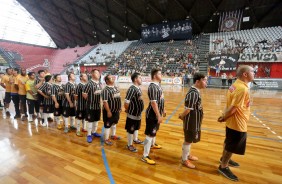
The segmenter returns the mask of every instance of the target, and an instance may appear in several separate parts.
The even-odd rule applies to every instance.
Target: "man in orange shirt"
[[[1,82],[1,86],[6,90],[5,94],[4,105],[4,110],[6,114],[6,116],[10,116],[9,107],[9,105],[11,101],[11,80],[13,69],[11,68],[7,68],[6,71],[6,75],[3,76]]]
[[[232,153],[243,155],[245,154],[246,143],[247,133],[247,123],[249,119],[250,113],[250,97],[248,83],[254,81],[254,70],[252,67],[245,65],[241,65],[237,70],[237,79],[232,85],[229,89],[227,95],[227,105],[223,115],[218,118],[218,122],[226,122],[226,138],[224,144],[224,149],[222,157],[220,160],[221,164],[217,170],[224,176],[233,181],[239,181],[238,177],[234,175],[231,171],[228,166],[239,166],[239,164],[231,160]]]
[[[26,94],[27,94],[25,86],[27,80],[29,79],[26,73],[26,69],[21,69],[21,74],[19,75],[18,76],[15,82],[16,87],[17,85],[18,91],[20,105],[21,119],[23,121],[25,121],[27,119],[28,115],[27,115],[26,98]]]

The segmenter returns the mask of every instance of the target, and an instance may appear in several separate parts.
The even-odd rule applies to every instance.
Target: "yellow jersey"
[[[19,75],[16,80],[15,83],[16,84],[17,84],[19,89],[18,92],[19,95],[26,95],[27,92],[26,91],[25,85],[27,80],[29,79],[27,75],[25,76]]]
[[[238,79],[232,84],[227,93],[227,109],[231,106],[235,106],[238,110],[231,116],[226,120],[226,126],[231,129],[241,132],[247,132],[247,123],[249,119],[250,115],[250,97],[248,84]]]
[[[19,75],[19,74],[16,76],[12,75],[10,79],[11,87],[11,93],[17,94],[18,93],[18,89],[15,88],[15,84],[17,83],[17,79]]]
[[[12,76],[10,75],[5,74],[2,78],[1,84],[2,83],[4,83],[6,88],[5,87],[6,91],[6,92],[10,93],[11,92],[11,88]]]

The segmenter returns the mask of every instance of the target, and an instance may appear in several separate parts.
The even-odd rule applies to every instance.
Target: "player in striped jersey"
[[[125,128],[127,130],[128,134],[128,143],[127,148],[132,152],[137,152],[137,149],[132,145],[133,141],[137,144],[141,144],[143,142],[138,139],[138,130],[140,129],[141,121],[141,114],[144,108],[144,103],[142,97],[142,92],[139,86],[142,84],[142,80],[140,75],[139,73],[135,73],[131,75],[131,79],[133,83],[128,90],[126,94],[124,106],[125,110],[126,113],[127,111],[127,116]],[[134,138],[133,140],[133,136],[134,134]]]
[[[42,86],[44,84],[45,80],[45,74],[44,70],[39,70],[38,72],[38,76],[35,81],[35,88],[38,90],[40,86]],[[40,106],[39,112],[37,115],[38,120],[42,118],[43,118],[43,103],[44,97],[38,93],[37,96],[38,103]]]
[[[103,120],[104,124],[105,132],[104,136],[105,144],[110,145],[114,144],[109,140],[110,129],[111,127],[112,132],[111,139],[116,140],[120,140],[120,136],[116,136],[116,125],[118,122],[120,117],[121,105],[121,101],[120,92],[118,88],[114,85],[115,81],[115,77],[111,75],[106,75],[104,79],[107,85],[105,87],[102,91],[101,94],[103,102]]]
[[[145,162],[152,165],[156,162],[149,157],[150,149],[151,147],[155,149],[159,149],[162,147],[154,142],[156,142],[156,134],[159,128],[160,124],[163,120],[162,116],[166,116],[165,110],[164,107],[164,96],[163,91],[160,85],[161,79],[162,77],[161,70],[157,69],[152,69],[151,73],[151,77],[152,81],[149,85],[148,90],[148,95],[150,102],[148,107],[146,111],[146,128],[145,130],[146,138],[144,142],[144,150],[143,157],[140,159]]]
[[[62,85],[61,82],[62,81],[61,76],[60,74],[55,74],[54,77],[54,81],[51,92],[52,98],[52,99],[54,102],[54,121],[55,121],[57,125],[57,129],[62,129],[62,126],[60,121],[60,117],[62,114],[62,101],[64,97],[64,90]]]
[[[86,101],[83,97],[83,91],[87,82],[88,82],[88,78],[86,74],[85,73],[81,73],[80,76],[80,83],[76,86],[75,93],[75,98],[77,102],[76,109],[76,114],[77,130],[76,135],[80,137],[82,137],[83,136],[81,132],[81,128],[80,127],[81,121],[85,120],[86,112]]]
[[[65,97],[63,100],[63,114],[65,126],[64,132],[67,133],[69,132],[68,125],[68,119],[70,116],[70,128],[74,130],[76,130],[75,123],[75,101],[74,97],[75,93],[75,75],[72,73],[71,72],[68,76],[68,80],[69,80],[65,85],[64,87]]]
[[[45,83],[41,86],[39,87],[38,92],[38,93],[44,97],[43,102],[43,121],[41,123],[42,126],[47,126],[48,124],[48,118],[52,117],[54,110],[54,105],[53,101],[51,97],[51,92],[52,86],[51,81],[52,83],[52,76],[48,75],[46,75],[45,78]]]
[[[183,127],[185,140],[182,146],[182,164],[187,167],[192,169],[196,166],[189,161],[197,161],[198,159],[197,157],[190,154],[191,146],[192,143],[195,143],[200,141],[201,133],[201,127],[203,116],[203,110],[201,100],[200,91],[198,90],[206,88],[207,84],[207,77],[203,74],[199,73],[195,73],[193,79],[193,83],[195,84],[191,87],[186,95],[185,100],[185,108],[182,114],[179,114],[179,118],[184,121],[183,122]]]
[[[91,76],[92,78],[86,85],[83,92],[83,97],[88,100],[87,101],[87,109],[86,120],[88,121],[87,136],[87,143],[91,143],[93,139],[92,136],[95,137],[100,137],[101,135],[97,133],[98,123],[100,119],[101,113],[101,91],[102,89],[100,81],[99,83],[100,78],[100,74],[99,70],[95,69],[94,68],[91,72]]]

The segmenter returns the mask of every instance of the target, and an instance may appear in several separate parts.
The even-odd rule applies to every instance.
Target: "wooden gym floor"
[[[151,150],[150,156],[158,163],[154,166],[148,165],[140,160],[143,152],[143,145],[137,145],[138,153],[130,153],[125,147],[127,140],[124,128],[126,115],[123,111],[117,129],[117,133],[123,139],[115,142],[113,146],[105,146],[101,140],[96,138],[90,145],[86,141],[86,137],[77,137],[74,132],[66,134],[56,129],[54,123],[50,123],[48,128],[36,126],[37,122],[29,123],[18,120],[8,119],[0,115],[0,183],[6,184],[15,183],[23,184],[28,183],[52,183],[65,184],[92,183],[98,184],[111,183],[132,184],[143,183],[153,184],[164,183],[170,184],[175,183],[233,183],[218,173],[219,159],[221,155],[225,132],[225,125],[216,121],[225,105],[225,99],[226,89],[214,89],[208,88],[202,91],[203,106],[205,115],[202,126],[202,137],[200,142],[192,145],[192,154],[199,157],[199,161],[195,162],[196,169],[189,169],[182,166],[180,162],[181,148],[183,140],[182,123],[177,117],[179,113],[183,111],[183,100],[188,89],[177,86],[163,86],[165,93],[167,115],[157,135],[157,143],[164,147],[159,150]],[[282,91],[252,90],[252,104],[251,109],[252,115],[249,122],[246,154],[242,156],[234,155],[233,159],[241,164],[240,168],[230,168],[239,177],[240,183],[282,183],[282,104]],[[143,112],[142,124],[138,137],[143,141],[145,124]],[[147,86],[143,85],[144,93],[145,109],[148,105]],[[123,101],[129,85],[120,86]],[[102,132],[102,124],[100,120],[98,132]]]

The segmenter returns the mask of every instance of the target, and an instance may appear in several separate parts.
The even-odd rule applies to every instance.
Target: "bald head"
[[[240,77],[239,78],[243,76],[244,73],[248,72],[253,68],[247,65],[242,65],[238,67],[236,75],[238,76],[236,77]]]
[[[254,72],[253,68],[247,65],[242,65],[238,67],[237,72],[237,77],[241,80],[247,83],[248,82],[250,82],[254,80]]]

